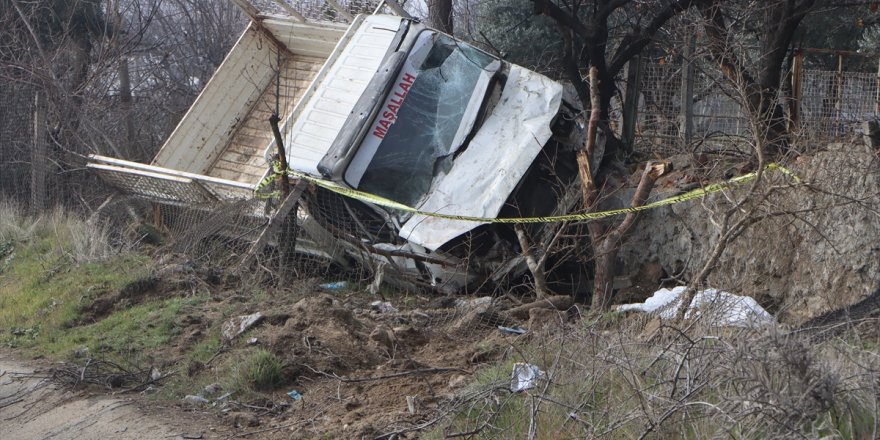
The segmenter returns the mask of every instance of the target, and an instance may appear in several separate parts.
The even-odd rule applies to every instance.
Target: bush
[[[841,339],[821,343],[774,329],[763,332],[695,326],[684,329],[663,326],[653,331],[645,327],[643,317],[627,317],[617,321],[584,322],[552,332],[533,334],[529,341],[512,351],[517,354],[500,368],[490,368],[475,376],[475,383],[456,398],[453,419],[424,438],[441,438],[449,433],[477,433],[474,438],[769,438],[877,438],[880,372],[876,367],[876,352]],[[529,362],[545,371],[550,380],[525,393],[512,394],[509,389],[512,362]]]

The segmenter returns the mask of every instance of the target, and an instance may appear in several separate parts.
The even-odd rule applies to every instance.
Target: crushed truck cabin
[[[360,15],[346,29],[339,24],[305,23],[283,16],[261,16],[249,26],[149,165],[93,155],[89,167],[119,189],[157,203],[208,209],[220,203],[255,198],[255,191],[270,174],[277,149],[268,121],[277,105],[281,120],[281,138],[290,170],[411,206],[423,212],[486,218],[554,215],[569,212],[578,200],[575,152],[582,144],[580,112],[563,98],[562,84],[509,62],[411,19],[389,15]],[[303,192],[299,211],[292,212],[300,226],[302,243],[313,243],[311,252],[297,242],[297,250],[362,264],[383,263],[386,280],[398,279],[448,292],[459,291],[473,284],[520,276],[527,270],[516,234],[510,225],[452,219],[409,213],[350,198],[319,186]],[[526,227],[536,243],[547,243],[561,226],[554,224],[537,224]],[[267,201],[268,209],[254,209],[250,215],[267,223],[277,202]],[[321,246],[343,249],[335,254],[320,251]]]

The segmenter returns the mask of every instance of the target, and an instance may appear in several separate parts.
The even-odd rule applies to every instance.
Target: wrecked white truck
[[[424,212],[488,218],[546,216],[572,210],[577,199],[575,150],[581,146],[579,113],[564,101],[562,85],[540,74],[509,63],[411,19],[387,15],[358,16],[346,30],[334,24],[309,24],[278,16],[259,17],[244,34],[149,166],[95,155],[89,167],[120,188],[157,202],[190,206],[254,197],[253,191],[270,172],[276,147],[268,121],[276,105],[281,116],[281,133],[288,166],[293,171],[402,203]],[[353,199],[316,185],[301,196],[300,238],[320,247],[330,236],[343,251],[332,256],[385,267],[411,281],[450,293],[489,279],[497,281],[526,272],[518,239],[511,225],[447,219],[399,211]],[[558,224],[526,225],[534,244],[550,241]]]

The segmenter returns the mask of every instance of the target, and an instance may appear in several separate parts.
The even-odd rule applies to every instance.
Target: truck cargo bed
[[[319,58],[289,55],[283,62],[280,71],[280,88],[277,88],[277,79],[272,79],[243,121],[235,130],[229,143],[221,152],[208,171],[206,175],[246,183],[256,183],[265,175],[267,168],[264,153],[273,140],[269,119],[276,107],[276,90],[280,91],[279,115],[289,114],[325,61]]]

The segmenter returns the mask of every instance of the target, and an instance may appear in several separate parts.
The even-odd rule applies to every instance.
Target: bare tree
[[[619,176],[622,169],[615,164],[631,146],[625,146],[612,127],[610,116],[611,103],[616,91],[615,79],[629,61],[649,45],[658,31],[672,18],[689,8],[694,0],[661,1],[651,2],[651,9],[641,2],[623,1],[581,1],[557,4],[550,0],[533,0],[535,11],[553,19],[558,26],[564,43],[563,62],[567,78],[573,83],[584,109],[591,109],[585,145],[577,157],[584,206],[589,211],[595,211],[614,189],[608,182]],[[607,309],[612,303],[612,288],[617,255],[627,233],[637,221],[637,213],[631,212],[616,226],[596,220],[587,224],[595,261],[592,309],[598,311]],[[657,179],[669,169],[664,163],[647,163],[643,169],[637,189],[630,202],[632,208],[645,203]],[[616,46],[612,40],[611,26],[624,26],[628,30],[616,38]],[[590,70],[589,83],[582,78],[581,70],[588,66]],[[629,119],[635,115],[623,115]],[[598,141],[598,133],[604,142]]]
[[[452,34],[454,29],[453,16],[453,4],[452,0],[428,0],[429,17],[428,18],[431,26],[439,30],[448,34]]]
[[[790,55],[789,49],[799,25],[807,15],[817,4],[817,0],[775,0],[758,4],[746,1],[722,2],[717,0],[699,2],[699,9],[703,17],[708,52],[723,74],[734,86],[743,91],[743,106],[756,124],[756,132],[761,138],[761,148],[770,156],[777,156],[787,151],[789,143],[789,133],[779,95],[785,62]],[[741,42],[747,39],[756,39],[758,43],[757,53],[753,55],[745,52],[750,48]],[[749,64],[749,58],[754,58]]]

